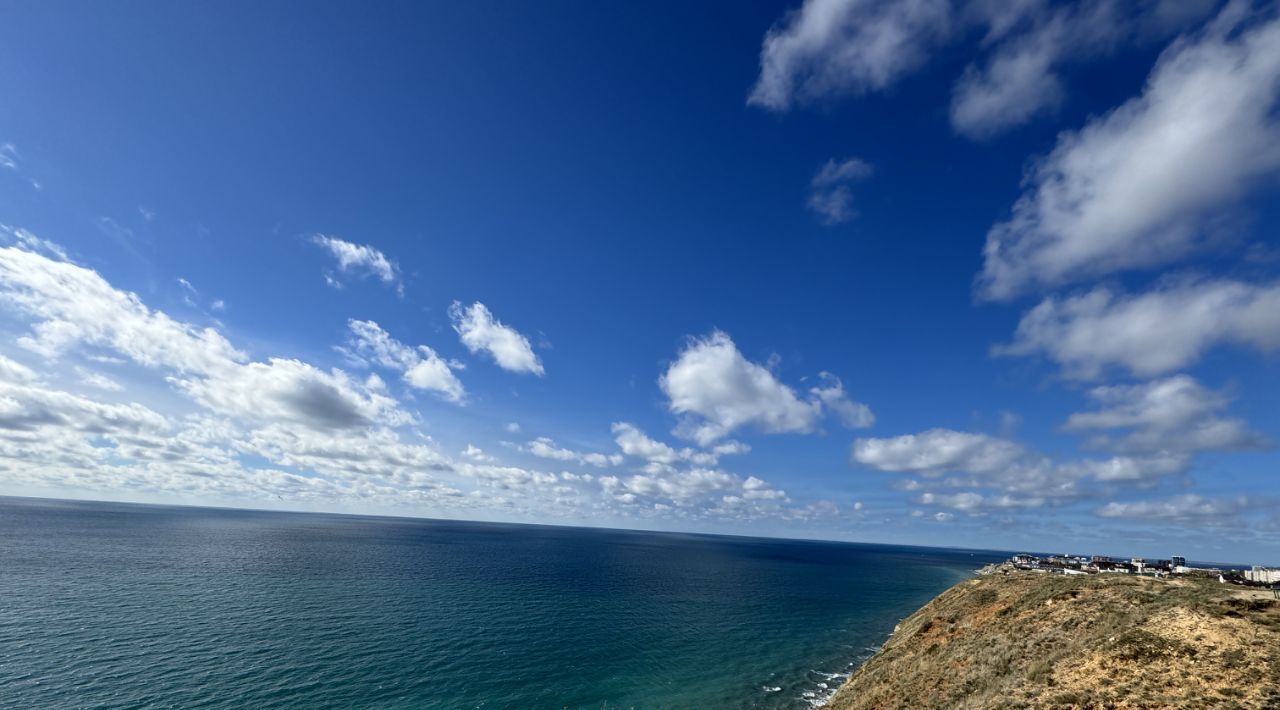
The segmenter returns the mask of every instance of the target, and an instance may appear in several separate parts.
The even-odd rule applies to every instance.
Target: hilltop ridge
[[[1156,579],[1126,575],[1052,575],[992,568],[992,573],[956,585],[901,622],[881,650],[866,662],[833,697],[828,707],[846,710],[865,708],[1280,708],[1280,603],[1268,590],[1246,589],[1207,579]]]

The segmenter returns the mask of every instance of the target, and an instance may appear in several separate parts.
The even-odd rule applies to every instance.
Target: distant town
[[[1034,572],[1069,575],[1100,574],[1126,574],[1145,575],[1159,578],[1174,575],[1187,575],[1215,577],[1221,582],[1247,586],[1272,587],[1280,584],[1280,568],[1257,566],[1246,569],[1190,566],[1183,556],[1172,556],[1168,559],[1120,558],[1100,555],[1084,556],[1067,554],[1043,556],[1021,553],[1000,564],[989,566],[982,571],[987,574],[1013,569]]]

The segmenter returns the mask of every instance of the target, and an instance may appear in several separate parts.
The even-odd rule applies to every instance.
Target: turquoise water
[[[806,707],[839,684],[841,676],[885,638],[898,620],[975,568],[1002,555],[918,548],[534,526],[0,498],[0,706],[27,708],[122,707],[240,707],[519,708],[542,707]]]

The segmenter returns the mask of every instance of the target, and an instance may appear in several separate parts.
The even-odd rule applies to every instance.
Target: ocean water
[[[0,498],[0,706],[19,708],[326,708],[421,708],[806,707],[822,698],[906,616],[931,597],[1002,554],[902,547],[499,524]]]

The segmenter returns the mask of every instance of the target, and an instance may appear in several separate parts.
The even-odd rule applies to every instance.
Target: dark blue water
[[[908,613],[976,568],[1003,555],[916,548],[531,526],[0,498],[0,706],[30,708],[119,707],[494,707],[801,707],[823,696]]]

